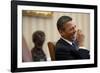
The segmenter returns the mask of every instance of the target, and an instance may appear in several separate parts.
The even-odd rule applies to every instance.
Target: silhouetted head
[[[73,21],[71,17],[67,16],[62,16],[58,19],[57,24],[57,28],[61,36],[66,39],[70,41],[73,41],[75,39],[76,35],[76,25]]]
[[[34,32],[32,36],[32,40],[36,47],[37,46],[43,46],[43,44],[45,40],[45,33],[41,31],[37,31],[35,32]]]

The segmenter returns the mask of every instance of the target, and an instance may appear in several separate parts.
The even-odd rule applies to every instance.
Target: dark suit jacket
[[[69,60],[82,59],[89,59],[89,51],[84,49],[79,49],[77,45],[76,44],[77,48],[74,47],[62,39],[61,39],[57,41],[59,42],[56,43],[55,52],[55,56],[56,60]]]

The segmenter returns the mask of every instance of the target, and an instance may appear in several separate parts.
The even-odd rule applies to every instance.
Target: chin
[[[72,41],[75,41],[76,39],[76,37],[74,37],[73,36]]]

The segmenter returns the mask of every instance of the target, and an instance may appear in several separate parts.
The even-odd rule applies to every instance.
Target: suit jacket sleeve
[[[80,48],[79,51],[80,55],[82,59],[90,59],[90,55],[88,50]]]

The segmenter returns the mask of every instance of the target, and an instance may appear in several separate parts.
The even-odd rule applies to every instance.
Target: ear
[[[59,30],[60,35],[63,36],[64,35],[64,31],[63,30]]]

